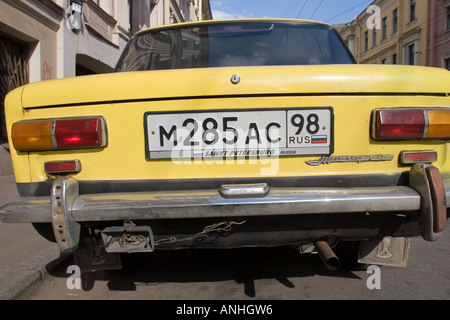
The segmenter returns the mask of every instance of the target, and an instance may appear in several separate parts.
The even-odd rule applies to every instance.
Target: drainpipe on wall
[[[435,17],[436,17],[435,13],[436,7],[436,3],[434,3],[438,0],[431,0],[430,17],[430,47],[429,60],[428,65],[431,66],[436,66],[434,65],[435,59],[434,60],[435,52],[435,36],[436,32],[435,31],[436,25],[436,21]]]

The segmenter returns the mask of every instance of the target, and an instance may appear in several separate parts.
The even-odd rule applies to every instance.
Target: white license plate
[[[155,113],[149,112],[145,114],[146,156],[149,159],[221,158],[242,157],[261,157],[284,156],[313,155],[329,155],[333,153],[333,109],[329,107],[317,108],[280,109],[240,111],[224,111]]]

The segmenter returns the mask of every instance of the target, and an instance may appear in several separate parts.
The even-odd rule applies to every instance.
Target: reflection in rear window
[[[196,68],[236,66],[266,66],[289,65],[340,64],[353,64],[354,60],[339,36],[333,29],[325,25],[308,23],[236,23],[232,24],[195,25],[151,30],[140,34],[133,38],[123,53],[116,70],[120,72],[127,71],[154,70]]]

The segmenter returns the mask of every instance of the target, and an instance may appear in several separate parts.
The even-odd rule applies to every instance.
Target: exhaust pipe
[[[335,271],[339,269],[341,264],[339,259],[332,250],[326,241],[320,240],[321,241],[316,241],[314,244],[321,259],[327,268],[327,269],[331,271]]]

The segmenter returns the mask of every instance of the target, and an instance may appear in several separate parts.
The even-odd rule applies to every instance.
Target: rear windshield
[[[306,23],[227,23],[229,24],[195,25],[187,27],[173,27],[165,29],[158,29],[142,33],[133,38],[124,51],[116,68],[117,72],[132,71],[195,68],[237,66],[313,65],[318,64],[350,64],[355,63],[354,59],[340,37],[335,30],[325,25]]]

